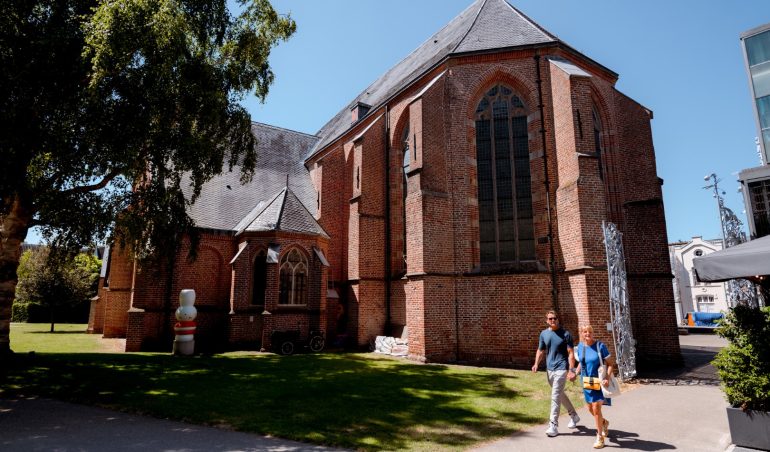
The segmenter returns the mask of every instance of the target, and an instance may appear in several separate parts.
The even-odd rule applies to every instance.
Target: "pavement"
[[[119,452],[140,451],[145,452],[156,451],[195,452],[199,451],[244,452],[262,451],[279,452],[314,452],[340,450],[280,439],[129,414],[42,398],[21,398],[17,399],[0,399],[0,448],[3,452],[54,451],[104,451]]]
[[[0,451],[190,451],[326,451],[339,450],[274,438],[134,415],[40,398],[0,399]],[[685,363],[681,368],[640,375],[640,383],[628,385],[623,395],[615,399],[612,407],[606,407],[603,412],[610,421],[610,433],[605,449],[652,451],[676,450],[698,452],[740,452],[748,450],[731,446],[725,411],[727,404],[717,383],[715,369],[708,363],[725,343],[721,338],[711,335],[679,336]],[[560,435],[550,439],[545,434],[546,424],[533,427],[497,441],[479,445],[473,451],[491,451],[562,452],[591,450],[597,430],[587,408],[581,408],[579,428],[572,430],[565,428],[569,420],[566,414],[560,419]]]
[[[646,451],[657,451],[674,450],[700,452],[712,451],[723,452],[730,444],[725,408],[727,404],[718,387],[702,385],[684,386],[658,385],[640,385],[613,399],[613,407],[603,407],[603,413],[610,422],[610,430],[605,450],[617,449]],[[559,436],[552,438],[545,436],[546,424],[527,429],[502,440],[480,446],[473,450],[481,452],[506,451],[548,452],[563,451],[591,450],[596,436],[596,428],[593,418],[585,407],[577,411],[581,419],[577,429],[571,430],[565,427],[570,419],[565,415],[560,418]]]
[[[716,353],[727,344],[725,340],[712,334],[692,334],[679,337],[684,365],[678,368],[658,370],[640,374],[638,383],[625,385],[625,391],[620,397],[613,399],[613,406],[603,408],[603,414],[610,422],[610,433],[604,450],[618,449],[646,451],[674,450],[692,452],[743,452],[747,449],[734,448],[731,444],[725,409],[728,405],[719,387],[716,371],[710,363]],[[473,449],[478,452],[511,451],[543,452],[592,450],[596,435],[596,425],[586,407],[577,410],[581,420],[577,429],[571,430],[567,428],[569,418],[565,413],[560,419],[559,435],[551,439],[544,434],[548,424],[537,425],[501,440],[484,444]]]

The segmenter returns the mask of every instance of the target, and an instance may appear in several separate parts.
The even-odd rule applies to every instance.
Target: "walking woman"
[[[609,383],[607,376],[612,374],[615,363],[606,346],[594,339],[592,325],[583,325],[580,329],[581,342],[575,349],[578,360],[578,371],[583,382],[585,402],[587,402],[589,411],[594,417],[597,429],[597,437],[593,447],[597,449],[603,448],[605,440],[608,434],[609,421],[602,416],[602,405],[610,405],[611,400],[604,397],[600,385],[607,387]],[[598,382],[599,368],[602,362],[607,366],[607,372],[604,380]]]

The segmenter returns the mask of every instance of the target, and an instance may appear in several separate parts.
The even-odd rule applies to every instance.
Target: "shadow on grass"
[[[0,381],[5,380],[6,396],[15,393],[31,393],[158,416],[317,443],[371,450],[462,448],[478,442],[505,436],[524,426],[544,421],[546,408],[535,413],[530,409],[533,386],[520,380],[511,372],[503,373],[471,368],[460,371],[439,365],[421,365],[357,355],[302,355],[283,357],[272,355],[248,355],[184,358],[155,354],[58,354],[21,357]]]

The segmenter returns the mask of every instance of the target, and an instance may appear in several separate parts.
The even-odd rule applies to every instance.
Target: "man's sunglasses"
[[[558,320],[558,317],[548,317],[547,320]]]

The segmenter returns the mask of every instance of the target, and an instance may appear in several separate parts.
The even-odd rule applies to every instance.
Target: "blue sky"
[[[759,164],[754,143],[756,134],[748,85],[739,38],[741,32],[770,21],[770,0],[511,0],[512,4],[563,41],[621,75],[616,88],[655,112],[652,124],[659,176],[666,180],[663,188],[669,241],[699,236],[719,238],[720,230],[716,204],[710,192],[703,190],[703,176],[715,172],[722,178],[727,204],[744,220],[742,199],[737,191],[736,172]],[[272,0],[280,13],[290,13],[297,23],[297,34],[274,50],[270,61],[277,78],[264,105],[253,98],[243,100],[253,120],[312,134],[371,83],[473,2],[468,0]]]
[[[742,199],[737,190],[737,171],[760,164],[753,141],[756,134],[747,77],[738,36],[744,31],[770,21],[770,1],[766,0],[511,0],[512,4],[563,41],[621,75],[616,87],[654,112],[652,124],[659,176],[666,181],[663,186],[669,241],[700,235],[711,239],[721,236],[716,204],[702,177],[715,171],[723,181],[727,204],[744,220]],[[271,61],[277,79],[264,106],[253,100],[245,102],[254,120],[312,134],[367,86],[473,2],[470,0],[273,0],[278,11],[291,13],[299,28],[294,38],[275,49]]]

